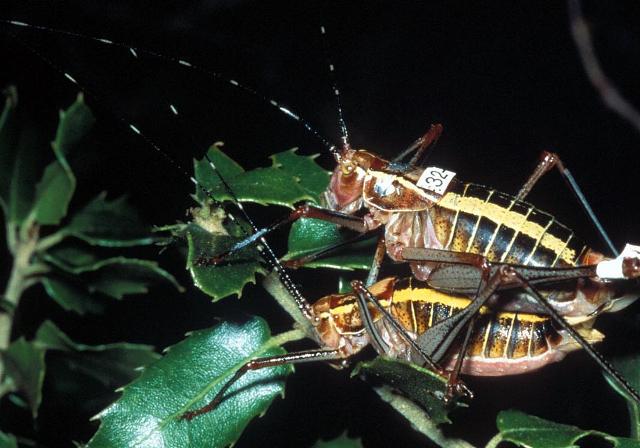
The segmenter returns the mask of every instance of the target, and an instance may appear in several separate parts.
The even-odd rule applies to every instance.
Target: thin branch
[[[585,71],[591,83],[598,92],[604,104],[628,122],[640,133],[640,113],[621,94],[613,83],[605,74],[596,56],[588,26],[583,15],[580,0],[568,0],[568,12],[571,31],[581,59]]]

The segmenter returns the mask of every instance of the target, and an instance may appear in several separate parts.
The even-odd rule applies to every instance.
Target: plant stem
[[[39,231],[37,226],[33,225],[29,231],[24,234],[25,238],[19,237],[15,244],[15,250],[13,264],[8,282],[2,298],[7,301],[12,308],[16,308],[24,291],[33,282],[29,282],[27,276],[29,272],[30,262],[38,241]],[[8,312],[0,313],[0,353],[9,347],[13,320],[13,314]],[[5,365],[0,356],[0,381],[4,381]]]
[[[280,281],[276,273],[273,272],[264,278],[263,283],[264,288],[273,296],[280,305],[294,320],[302,329],[308,337],[312,338],[315,333],[315,329],[311,323],[302,313],[298,307],[294,299]]]
[[[639,441],[640,437],[640,410],[638,404],[633,400],[627,398],[627,405],[629,414],[630,422],[630,437]]]
[[[504,440],[501,433],[498,433],[489,441],[485,447],[486,448],[496,448],[499,444],[501,442]]]

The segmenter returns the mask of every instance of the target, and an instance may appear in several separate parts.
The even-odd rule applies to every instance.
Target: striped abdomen
[[[522,373],[562,359],[568,351],[579,348],[568,336],[554,327],[549,317],[522,313],[493,313],[487,308],[482,308],[476,323],[463,368],[464,373],[494,376]],[[401,279],[389,278],[381,281],[371,287],[371,291],[411,337],[415,338],[442,320],[463,310],[471,301],[465,297],[441,293],[412,278]],[[368,342],[369,338],[363,326],[356,298],[351,294],[329,296],[319,301],[314,306],[322,322],[318,328],[322,339],[329,345],[341,345],[358,350]],[[406,360],[412,360],[410,348],[404,339],[384,320],[379,312],[371,306],[369,310],[380,334],[390,348],[387,355]],[[594,342],[602,338],[594,329],[579,329],[588,340]],[[455,354],[457,347],[452,347],[450,353]]]
[[[556,328],[550,317],[524,313],[494,312],[487,308],[482,308],[476,321],[463,366],[463,372],[474,375],[495,376],[524,373],[561,360],[568,352],[579,348],[572,338]],[[444,294],[429,288],[422,282],[408,278],[396,281],[393,296],[388,305],[390,313],[412,334],[420,335],[432,326],[464,309],[471,302],[467,297]],[[602,334],[585,326],[577,329],[590,343],[602,340]],[[449,368],[453,366],[457,346],[450,349]]]
[[[558,222],[549,214],[538,210],[528,203],[516,200],[513,196],[479,185],[467,183],[456,183],[430,211],[430,215],[437,237],[444,249],[480,254],[485,256],[491,261],[540,266],[571,266],[583,264],[589,249],[578,239],[570,229]]]

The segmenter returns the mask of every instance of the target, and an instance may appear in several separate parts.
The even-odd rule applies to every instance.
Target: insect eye
[[[351,163],[343,163],[341,166],[341,170],[344,175],[349,175],[353,173],[355,169],[355,165]]]

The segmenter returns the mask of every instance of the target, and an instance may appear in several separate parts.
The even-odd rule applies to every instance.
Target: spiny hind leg
[[[547,151],[543,151],[541,155],[540,160],[533,172],[524,184],[516,196],[516,199],[521,200],[525,199],[539,179],[555,167],[564,179],[578,201],[580,205],[587,214],[592,223],[612,253],[617,256],[618,252],[590,205],[569,169],[565,167],[560,158],[557,154]]]

